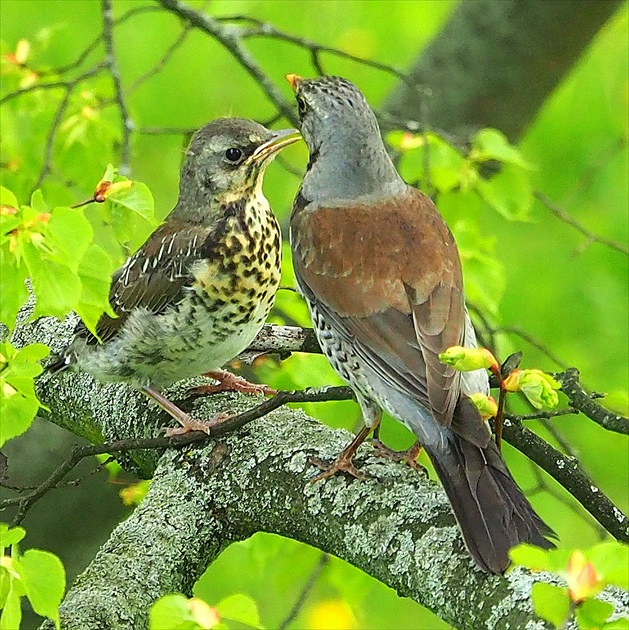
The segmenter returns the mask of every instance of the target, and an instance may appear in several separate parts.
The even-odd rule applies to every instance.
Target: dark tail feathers
[[[554,546],[545,537],[555,535],[535,512],[509,472],[493,440],[484,449],[468,441],[453,432],[449,432],[448,439],[443,449],[426,449],[446,492],[463,535],[467,548],[480,567],[487,571],[501,573],[509,566],[508,550],[519,543],[528,543],[547,548]]]

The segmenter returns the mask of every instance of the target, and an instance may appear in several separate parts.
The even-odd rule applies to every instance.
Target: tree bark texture
[[[350,563],[423,605],[457,628],[545,628],[531,611],[529,595],[534,576],[517,569],[505,577],[484,574],[474,566],[463,545],[444,493],[437,484],[411,469],[372,456],[367,445],[358,453],[364,470],[373,477],[362,482],[340,476],[312,485],[309,480],[315,472],[308,457],[333,458],[348,441],[349,433],[327,428],[299,411],[282,408],[228,436],[204,444],[159,452],[150,450],[132,453],[126,464],[142,474],[154,476],[149,494],[133,514],[116,528],[97,556],[69,591],[61,609],[62,627],[69,629],[114,628],[145,628],[149,607],[160,595],[179,591],[190,594],[194,582],[225,547],[261,531],[274,533],[313,545]],[[153,436],[171,418],[149,405],[144,397],[125,385],[101,385],[86,375],[69,373],[52,377],[45,375],[38,380],[38,396],[50,409],[47,419],[94,442]],[[74,323],[46,318],[17,328],[13,343],[40,342],[59,348],[68,340]],[[254,404],[250,397],[228,394],[197,399],[192,410],[196,417],[207,418],[227,409],[236,413]],[[629,594],[610,589],[604,595],[623,615],[629,611]],[[173,399],[184,400],[187,382],[169,391]],[[553,577],[536,573],[535,580],[553,581]]]

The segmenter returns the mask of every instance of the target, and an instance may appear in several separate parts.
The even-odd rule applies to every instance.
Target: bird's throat
[[[371,148],[364,145],[357,150],[354,146],[350,151],[346,146],[333,144],[311,152],[311,157],[302,185],[302,192],[305,197],[313,202],[330,206],[342,201],[353,200],[366,197],[372,199],[387,197],[404,192],[407,185],[400,177],[382,145]]]

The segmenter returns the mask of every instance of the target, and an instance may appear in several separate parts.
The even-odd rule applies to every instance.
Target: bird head
[[[307,173],[302,186],[302,192],[308,191],[312,200],[330,201],[367,195],[378,196],[401,190],[404,185],[390,160],[380,134],[380,130],[374,113],[359,89],[348,80],[337,76],[324,76],[307,80],[295,74],[287,74],[286,78],[294,92],[298,107],[301,133],[309,148],[310,160]]]
[[[317,151],[329,145],[349,144],[358,146],[366,141],[381,143],[379,127],[373,112],[360,90],[348,80],[337,76],[326,76],[310,79],[306,79],[294,74],[289,74],[285,76],[294,91],[299,113],[301,131],[311,151]]]
[[[281,149],[300,139],[299,131],[292,129],[273,131],[252,121],[238,118],[221,118],[210,122],[195,133],[186,152],[181,174],[179,206],[184,199],[200,210],[210,201],[223,205],[256,193],[262,182],[262,177],[267,166]]]

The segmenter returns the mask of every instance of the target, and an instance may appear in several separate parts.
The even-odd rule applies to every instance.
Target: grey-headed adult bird
[[[483,570],[502,573],[509,564],[508,549],[522,541],[549,548],[546,536],[553,534],[535,512],[508,471],[490,431],[468,396],[477,391],[488,391],[487,373],[479,371],[462,374],[440,362],[438,355],[452,345],[476,346],[475,332],[465,309],[461,264],[454,238],[430,199],[403,181],[386,152],[375,116],[358,88],[340,76],[309,79],[287,74],[297,99],[302,133],[310,152],[310,161],[291,213],[291,239],[294,267],[298,285],[308,304],[318,339],[333,368],[354,388],[366,426],[320,478],[342,470],[358,474],[351,462],[358,446],[379,422],[383,409],[410,429],[425,448],[444,487],[470,554]]]

